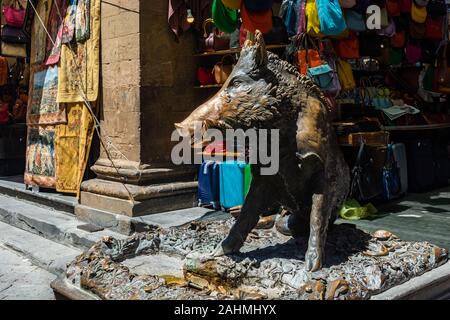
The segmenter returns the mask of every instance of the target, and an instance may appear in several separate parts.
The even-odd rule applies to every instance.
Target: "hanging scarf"
[[[79,0],[76,11],[75,31],[76,41],[79,42],[84,42],[90,38],[90,0]]]
[[[77,0],[70,0],[69,6],[66,14],[64,20],[63,28],[62,41],[63,44],[68,43],[70,43],[73,39],[74,34],[75,30],[75,23],[77,7]]]
[[[47,28],[53,41],[47,41],[47,57],[45,65],[51,65],[56,64],[59,62],[61,50],[61,43],[63,31],[63,18],[65,15],[67,8],[67,2],[63,0],[54,0],[50,14]]]

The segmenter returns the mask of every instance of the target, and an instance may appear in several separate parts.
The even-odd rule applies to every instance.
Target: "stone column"
[[[174,167],[170,161],[171,143],[170,139],[174,123],[183,119],[198,105],[207,98],[206,93],[194,89],[195,82],[196,62],[193,56],[195,42],[192,33],[186,33],[178,41],[167,25],[168,0],[111,0],[102,2],[102,38],[101,42],[102,88],[101,129],[105,146],[101,146],[100,157],[92,168],[98,178],[83,182],[79,208],[76,213],[83,218],[87,209],[134,217],[153,213],[195,206],[195,194],[197,185],[194,179],[195,167]]]

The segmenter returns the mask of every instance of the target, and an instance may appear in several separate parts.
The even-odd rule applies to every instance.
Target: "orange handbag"
[[[359,50],[359,41],[357,36],[355,32],[349,32],[349,37],[346,39],[341,39],[337,41],[335,41],[335,50],[337,54],[340,58],[347,59],[356,59],[360,57]]]
[[[402,48],[405,46],[406,42],[406,36],[405,31],[399,31],[395,33],[393,37],[391,37],[391,46],[395,48]]]
[[[302,33],[298,39],[298,46],[299,50],[297,51],[296,58],[296,62],[299,72],[303,75],[307,75],[307,69],[319,66],[323,64],[318,47],[314,41],[307,33]]]

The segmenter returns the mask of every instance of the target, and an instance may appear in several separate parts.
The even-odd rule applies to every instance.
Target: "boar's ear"
[[[268,61],[268,56],[265,43],[263,36],[263,34],[258,30],[256,30],[255,35],[255,42],[257,50],[256,55],[256,61],[259,66],[266,65],[267,65]]]

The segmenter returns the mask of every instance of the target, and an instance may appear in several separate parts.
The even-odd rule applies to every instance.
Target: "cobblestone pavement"
[[[0,246],[0,300],[55,300],[52,289],[50,287],[50,282],[54,280],[55,276],[52,274],[32,264],[31,261],[22,257],[15,252],[1,245]]]

